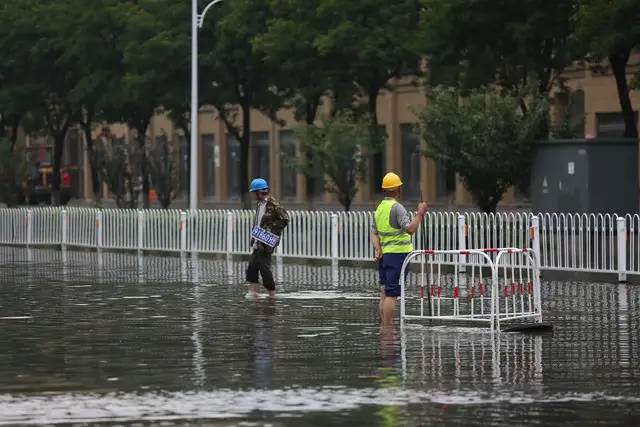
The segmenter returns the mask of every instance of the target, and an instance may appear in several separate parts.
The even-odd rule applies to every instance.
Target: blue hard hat
[[[268,190],[269,188],[268,184],[266,180],[261,178],[256,178],[251,182],[249,191],[251,192],[255,192],[264,190]]]

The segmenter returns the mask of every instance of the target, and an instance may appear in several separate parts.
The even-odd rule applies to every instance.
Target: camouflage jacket
[[[261,220],[260,227],[273,233],[281,237],[283,231],[289,223],[289,216],[286,210],[280,206],[279,202],[274,197],[269,196],[266,201],[267,202],[264,213]],[[260,242],[257,242],[257,248],[271,253],[274,249]],[[253,245],[253,238],[252,243]]]

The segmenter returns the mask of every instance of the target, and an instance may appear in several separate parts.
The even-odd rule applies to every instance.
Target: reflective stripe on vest
[[[392,208],[397,202],[392,199],[384,199],[378,206],[375,213],[375,222],[377,231],[380,238],[383,253],[408,253],[413,251],[413,248],[411,236],[403,230],[392,227],[390,223],[390,217]]]

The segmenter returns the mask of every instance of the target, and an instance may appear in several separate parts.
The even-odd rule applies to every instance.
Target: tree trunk
[[[626,69],[631,50],[627,48],[622,48],[608,56],[615,77],[619,101],[622,113],[625,123],[625,129],[624,136],[630,138],[638,138],[637,126],[633,110],[630,99],[626,73]]]
[[[61,182],[60,177],[60,171],[64,146],[68,127],[66,124],[62,130],[54,135],[54,159],[52,175],[51,190],[51,204],[54,206],[61,206],[61,201],[60,186]]]
[[[184,143],[186,146],[184,151],[186,154],[186,167],[183,167],[185,160],[181,155],[183,147],[178,147],[179,156],[179,170],[185,172],[190,170],[191,160],[191,150],[190,148],[191,134],[189,117],[183,114],[178,114],[176,118],[176,126],[181,129],[184,133],[185,138]],[[190,194],[191,179],[187,179],[185,183],[186,187],[184,189],[186,196]],[[179,172],[178,177],[178,191],[180,191],[181,183],[184,178]]]
[[[239,179],[241,199],[243,208],[248,209],[251,207],[251,202],[247,194],[247,190],[249,186],[248,177],[250,175],[249,162],[249,153],[251,137],[251,130],[250,103],[246,103],[242,105],[243,126],[240,144],[240,169],[237,171]]]
[[[147,170],[146,149],[146,132],[151,118],[146,118],[139,123],[137,130],[137,139],[140,152],[140,174],[142,181],[143,207],[147,210],[150,206],[150,202],[149,198],[150,186]],[[132,181],[136,178],[133,175]]]
[[[94,151],[94,143],[91,130],[91,123],[90,118],[86,123],[82,123],[82,127],[85,134],[85,138],[87,146],[89,164],[91,171],[92,191],[95,203],[101,201],[101,184],[98,171],[96,165],[96,161]]]
[[[11,152],[13,152],[14,151],[18,136],[19,128],[21,120],[21,116],[18,114],[14,114],[11,120],[11,133],[10,137],[11,147]]]
[[[306,97],[305,108],[305,120],[308,125],[313,125],[315,121],[317,114],[318,107],[320,102],[320,96],[309,95],[309,97]]]

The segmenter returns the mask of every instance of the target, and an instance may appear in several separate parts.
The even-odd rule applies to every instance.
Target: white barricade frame
[[[401,297],[400,313],[401,327],[408,320],[438,320],[439,324],[454,323],[487,326],[493,331],[500,331],[500,322],[527,321],[542,322],[539,267],[531,249],[504,248],[490,248],[474,250],[420,250],[410,253],[403,264],[400,277]],[[414,298],[409,298],[407,287],[406,269],[420,259],[420,277],[418,287],[417,305]],[[441,268],[452,259],[457,259],[453,266],[453,273],[445,274]],[[419,314],[407,314],[408,301],[412,303],[412,313],[419,310]],[[489,255],[495,255],[494,259]]]

